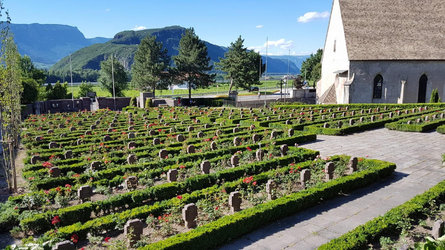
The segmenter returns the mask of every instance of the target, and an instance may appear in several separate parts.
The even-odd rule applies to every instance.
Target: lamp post
[[[113,53],[111,56],[112,60],[111,65],[112,63],[111,67],[112,65],[112,77],[113,91],[113,95],[114,109],[116,112],[116,101],[115,97],[116,99],[115,92],[115,87],[114,72],[114,60]]]

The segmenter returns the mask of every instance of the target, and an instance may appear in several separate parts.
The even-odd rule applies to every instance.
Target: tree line
[[[155,36],[148,36],[143,39],[139,45],[134,57],[134,61],[131,71],[131,82],[139,91],[151,92],[155,95],[156,90],[161,90],[168,89],[171,85],[185,83],[188,89],[190,100],[192,90],[198,88],[208,88],[215,80],[215,74],[208,73],[214,68],[210,64],[210,60],[205,43],[196,35],[193,28],[189,28],[185,32],[181,39],[179,44],[178,55],[173,57],[174,66],[170,65],[171,58],[168,55],[167,51],[161,42],[157,41]],[[220,58],[220,62],[216,64],[216,69],[227,73],[225,77],[230,80],[230,92],[233,88],[248,89],[253,85],[257,85],[261,84],[259,80],[261,75],[264,71],[265,67],[262,63],[260,55],[253,51],[248,51],[243,44],[244,40],[240,36],[235,42],[231,44],[224,58]],[[112,70],[114,74],[114,88],[116,96],[121,96],[124,89],[128,87],[128,77],[122,65],[112,55],[106,60],[101,63],[101,67],[99,79],[100,84],[112,94],[113,87]]]

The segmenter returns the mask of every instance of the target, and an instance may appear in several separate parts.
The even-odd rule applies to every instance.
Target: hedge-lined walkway
[[[288,218],[281,220],[247,235],[223,247],[222,249],[313,249],[347,232],[396,206],[408,201],[416,195],[424,192],[445,178],[445,168],[442,168],[441,156],[445,151],[445,135],[436,132],[426,133],[417,133],[393,131],[385,129],[380,129],[347,136],[318,136],[317,142],[303,145],[303,147],[320,151],[323,158],[331,155],[342,154],[365,157],[393,162],[397,164],[396,174],[393,178],[360,190],[346,196],[331,200],[309,210]]]

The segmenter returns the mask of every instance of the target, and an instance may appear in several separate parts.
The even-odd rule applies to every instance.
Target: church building
[[[317,102],[345,104],[350,103],[420,103],[429,102],[430,96],[433,89],[437,89],[442,100],[445,101],[445,0],[334,0],[327,33],[322,61],[322,74],[321,79],[317,84]]]

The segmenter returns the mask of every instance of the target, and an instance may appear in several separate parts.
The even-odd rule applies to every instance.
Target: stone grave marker
[[[182,217],[185,223],[185,227],[189,229],[191,228],[195,228],[197,226],[196,219],[198,214],[198,210],[196,205],[193,203],[192,203],[185,205],[185,206],[182,210]]]
[[[50,177],[56,178],[61,176],[61,172],[60,168],[56,167],[51,167],[49,171]]]
[[[159,152],[159,156],[161,159],[165,159],[168,155],[168,153],[166,149],[161,149]]]
[[[112,139],[109,135],[105,135],[103,138],[103,141],[106,142],[113,140]]]
[[[31,157],[30,162],[31,164],[35,164],[42,159],[39,157],[41,156],[35,155]]]
[[[58,144],[55,142],[50,142],[49,145],[49,149],[56,148],[58,147]]]
[[[88,185],[84,185],[86,186],[81,186],[78,190],[78,197],[81,202],[86,202],[84,201],[90,200],[90,199],[93,195],[93,191],[91,187]]]
[[[131,247],[133,247],[141,238],[143,231],[144,223],[139,219],[128,220],[124,227],[124,233],[126,236],[128,240],[130,248]]]
[[[433,238],[437,240],[439,238],[444,234],[444,221],[442,220],[436,220],[434,224],[432,230],[432,234]]]
[[[128,135],[128,139],[134,139],[136,137],[134,132],[129,132]]]
[[[217,145],[215,141],[212,141],[210,145],[211,150],[217,150]]]
[[[233,167],[237,167],[239,164],[239,157],[237,155],[233,155],[231,158],[231,166]]]
[[[330,162],[326,163],[324,171],[325,173],[325,177],[326,181],[332,180],[334,176],[335,164],[333,162]]]
[[[167,173],[167,181],[172,182],[177,181],[178,175],[178,170],[176,169],[170,169]]]
[[[159,145],[161,142],[159,138],[153,138],[153,142],[152,140],[153,145]]]
[[[231,211],[231,213],[234,213],[241,210],[241,206],[242,200],[241,195],[238,190],[233,192],[231,192],[229,196],[229,204]]]
[[[256,134],[254,134],[253,133],[252,138],[253,143],[256,143],[260,141],[260,135]]]
[[[284,144],[280,146],[280,152],[282,157],[287,155],[287,153],[289,149],[287,144]]]
[[[276,138],[278,136],[278,132],[276,131],[272,131],[271,134],[270,138],[271,140]]]
[[[311,176],[311,173],[309,169],[303,169],[300,174],[300,180],[301,184],[304,189],[306,188],[306,183],[310,180]]]
[[[354,125],[355,122],[354,119],[350,119],[349,122],[350,127],[351,126]]]
[[[266,191],[269,200],[275,200],[276,198],[276,190],[277,186],[275,181],[271,179],[269,179],[266,184]]]
[[[241,143],[241,139],[238,137],[234,137],[233,142],[234,146],[239,146]]]
[[[264,151],[260,149],[259,148],[256,152],[256,160],[258,161],[262,161],[265,155]]]
[[[205,136],[203,132],[201,131],[197,133],[197,138],[203,138]]]
[[[137,144],[136,146],[136,142],[132,141],[128,143],[127,148],[129,149],[136,148]]]
[[[127,163],[130,165],[135,164],[137,162],[137,158],[135,154],[129,154],[127,157]]]
[[[193,145],[188,145],[187,148],[187,153],[190,154],[196,153],[195,146]]]
[[[351,157],[348,163],[347,167],[349,174],[351,174],[357,171],[358,163],[358,158],[356,157]]]
[[[73,156],[73,152],[71,150],[67,150],[64,154],[64,158],[67,159],[71,159]]]
[[[125,181],[125,185],[128,190],[135,190],[137,188],[138,184],[138,178],[135,176],[129,176]]]
[[[90,165],[91,170],[93,171],[97,171],[101,169],[101,162],[97,161],[93,161]]]
[[[181,134],[178,134],[176,137],[177,141],[180,142],[181,142],[185,141],[185,137]]]
[[[210,172],[210,168],[211,166],[210,161],[206,160],[202,162],[201,161],[200,167],[203,174],[209,174]]]
[[[323,124],[323,128],[329,128],[329,123],[326,122]]]

